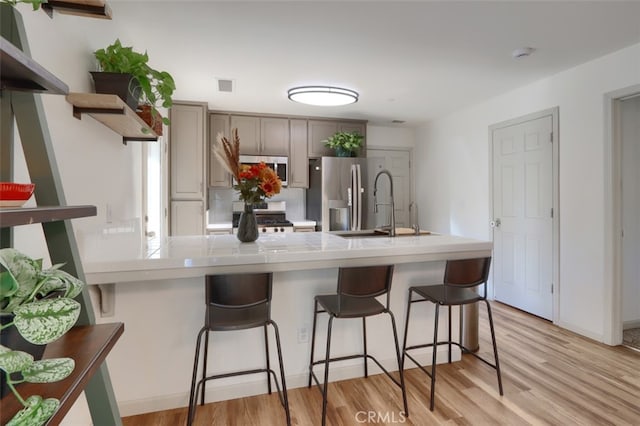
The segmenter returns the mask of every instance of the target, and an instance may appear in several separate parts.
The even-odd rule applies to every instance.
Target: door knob
[[[490,221],[490,226],[493,228],[499,228],[501,224],[501,221],[498,217],[497,219]]]

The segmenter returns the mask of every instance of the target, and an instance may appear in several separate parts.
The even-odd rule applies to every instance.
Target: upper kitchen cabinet
[[[290,129],[290,145],[289,168],[288,186],[291,188],[308,188],[309,184],[308,157],[307,132],[307,120],[303,119],[292,119],[289,121]]]
[[[223,167],[214,153],[213,147],[216,142],[217,135],[221,134],[230,139],[230,116],[227,114],[209,114],[209,150],[209,187],[230,188],[232,184],[231,180],[231,176]]]
[[[207,104],[193,103],[174,103],[170,111],[170,137],[169,141],[170,151],[170,192],[172,200],[205,200],[205,165],[206,161],[205,148]]]
[[[232,114],[230,128],[238,128],[238,133],[240,140],[240,153],[243,155],[262,155],[285,156],[289,156],[289,120],[286,118],[262,117],[235,115]]]
[[[325,156],[334,156],[333,150],[325,146],[323,141],[332,136],[338,131],[338,124],[336,121],[318,120],[308,120],[308,158],[315,158]]]

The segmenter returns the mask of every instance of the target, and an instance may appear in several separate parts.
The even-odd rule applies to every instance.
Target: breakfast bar
[[[241,243],[232,235],[170,237],[148,247],[136,257],[105,253],[104,260],[83,262],[87,282],[99,312],[101,304],[111,305],[104,322],[123,321],[128,331],[110,356],[109,365],[122,416],[187,406],[195,341],[204,313],[204,275],[256,272],[273,272],[272,316],[280,327],[288,388],[306,386],[314,295],[335,292],[338,266],[395,265],[391,295],[391,308],[398,321],[398,329],[403,330],[408,286],[441,282],[445,260],[491,256],[492,242],[440,234],[397,236],[345,235],[323,232],[262,235],[255,243]],[[255,340],[263,340],[260,330],[247,330],[233,337],[213,334],[212,356],[225,359],[225,370],[232,371],[238,366],[254,365],[259,368],[264,363],[263,354],[255,350]],[[208,386],[207,402],[266,393],[266,382],[261,376],[224,379]],[[389,323],[382,318],[372,318],[368,339],[370,352],[375,353],[385,367],[392,371],[398,369],[389,340]],[[335,355],[361,350],[362,333],[359,321],[344,321],[333,333]],[[354,361],[331,370],[331,381],[361,376],[361,363]],[[426,306],[414,313],[428,330],[433,324],[433,307]],[[319,322],[318,339],[325,340],[325,320]],[[417,356],[428,364],[430,351]],[[233,339],[233,345],[224,345],[225,339]]]

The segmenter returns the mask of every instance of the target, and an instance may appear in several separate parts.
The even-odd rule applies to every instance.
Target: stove
[[[254,213],[256,214],[256,220],[258,224],[258,229],[260,233],[278,233],[293,232],[293,224],[286,219],[286,213],[283,211],[278,211],[270,209],[254,209]],[[241,212],[234,211],[232,217],[232,224],[234,233],[236,232]]]

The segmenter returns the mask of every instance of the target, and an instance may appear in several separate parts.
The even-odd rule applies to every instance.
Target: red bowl
[[[36,184],[31,183],[27,184],[21,184],[10,182],[0,182],[0,200],[13,200],[20,201],[29,199],[33,193]]]

